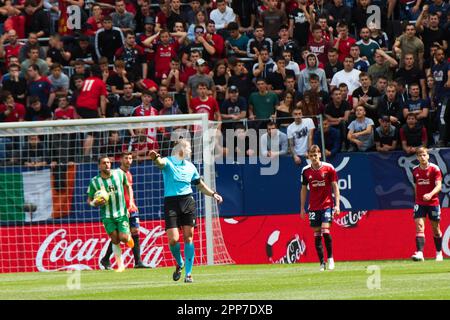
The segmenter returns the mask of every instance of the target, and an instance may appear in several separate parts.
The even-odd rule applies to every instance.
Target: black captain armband
[[[201,178],[198,179],[194,180],[191,182],[193,185],[199,185],[201,182]]]

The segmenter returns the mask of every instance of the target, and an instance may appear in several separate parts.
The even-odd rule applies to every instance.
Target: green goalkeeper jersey
[[[125,200],[124,185],[128,185],[128,181],[123,171],[119,169],[114,169],[116,170],[111,170],[111,176],[106,179],[102,178],[100,174],[91,179],[88,189],[87,193],[89,197],[94,199],[95,192],[103,188],[107,191],[109,195],[109,199],[106,204],[100,207],[101,219],[110,218],[117,218],[128,215],[128,213]]]

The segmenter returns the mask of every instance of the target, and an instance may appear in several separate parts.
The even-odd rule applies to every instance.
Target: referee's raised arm
[[[166,159],[162,158],[159,153],[158,154],[155,150],[151,150],[149,154],[151,160],[154,161],[157,166],[161,169],[165,167],[166,163]]]

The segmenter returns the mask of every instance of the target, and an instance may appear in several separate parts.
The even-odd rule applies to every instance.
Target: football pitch
[[[122,273],[111,271],[98,271],[0,274],[0,299],[47,299],[68,300],[77,299],[90,300],[94,299],[165,300],[206,300],[210,299],[223,300],[260,300],[328,299],[450,299],[450,259],[441,262],[429,261],[422,262],[400,261],[336,262],[336,269],[332,271],[319,272],[319,263],[301,263],[289,265],[238,265],[194,267],[194,283],[188,284],[183,282],[183,277],[178,283],[172,280],[173,268],[141,269],[128,269]]]

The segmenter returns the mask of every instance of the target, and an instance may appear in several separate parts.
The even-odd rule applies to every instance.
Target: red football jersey
[[[353,38],[349,37],[345,40],[341,40],[339,44],[338,50],[339,54],[338,59],[340,62],[343,62],[346,56],[348,56],[350,53],[350,49],[352,45],[356,43],[356,40]],[[333,45],[335,45],[337,41],[337,39],[335,39]]]
[[[26,111],[25,106],[19,103],[15,103],[14,110],[2,121],[5,122],[16,122],[23,121],[25,117]],[[6,105],[2,104],[0,104],[0,113],[4,113],[7,109]]]
[[[219,107],[217,102],[214,98],[209,96],[207,100],[203,101],[199,98],[201,97],[192,98],[190,104],[190,108],[192,109],[193,113],[207,113],[208,115],[208,120],[212,121],[216,120],[214,118],[214,114],[219,111]]]
[[[83,86],[77,99],[77,106],[82,107],[93,110],[97,110],[99,106],[99,100],[102,95],[106,97],[108,93],[107,94],[106,84],[100,79],[96,77],[89,77],[83,81]]]
[[[332,208],[334,204],[334,201],[332,195],[332,182],[337,182],[338,179],[336,171],[332,165],[322,161],[319,169],[313,169],[312,165],[308,165],[303,168],[302,173],[302,185],[309,185],[310,192],[309,195],[309,210],[322,210]]]
[[[63,109],[58,107],[55,111],[54,114],[54,119],[57,120],[72,119],[76,119],[77,117],[77,115],[74,107],[72,106],[68,106],[67,108]]]
[[[162,78],[164,74],[167,75],[170,71],[170,63],[172,58],[177,56],[178,44],[179,42],[175,41],[166,46],[161,44],[157,46],[155,53],[155,78]]]
[[[136,209],[132,210],[131,209],[131,205],[134,205],[134,207],[137,207],[133,197],[133,201],[130,201],[130,196],[128,193],[128,189],[124,189],[124,194],[126,205],[127,208],[130,213],[130,214],[137,211]],[[125,174],[129,185],[132,193],[133,191],[133,179],[132,174],[128,171],[124,171],[121,167],[121,169]]]
[[[419,205],[434,206],[439,206],[439,197],[437,193],[428,201],[424,201],[423,198],[424,195],[432,191],[436,185],[436,181],[442,181],[442,175],[440,170],[438,166],[434,164],[430,163],[426,169],[421,169],[419,165],[413,168],[413,175],[414,181],[416,188],[416,194],[415,203]]]

